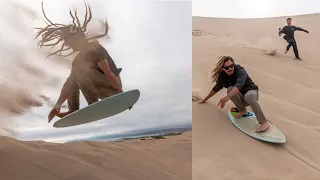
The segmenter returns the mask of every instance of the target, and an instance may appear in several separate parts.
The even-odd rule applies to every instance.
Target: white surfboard
[[[248,114],[243,117],[237,119],[233,116],[238,113],[230,110],[229,109],[228,113],[230,119],[234,125],[244,133],[256,139],[267,142],[276,143],[285,143],[286,139],[284,135],[278,128],[268,121],[269,127],[266,131],[258,133],[254,131],[259,127],[260,124],[258,122],[254,113],[249,111]]]
[[[140,91],[137,89],[133,90],[132,90],[114,95],[83,108],[68,115],[63,118],[60,119],[53,124],[53,127],[57,127],[57,128],[73,126],[79,125],[107,118],[120,113],[126,110],[137,102],[140,96]]]

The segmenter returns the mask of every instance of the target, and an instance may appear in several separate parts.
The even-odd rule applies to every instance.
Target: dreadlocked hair
[[[231,63],[234,63],[234,59],[232,57],[228,56],[221,56],[217,59],[219,60],[216,65],[215,68],[214,67],[211,71],[211,77],[210,75],[211,82],[216,82],[221,71],[222,66],[223,68],[224,63],[230,60],[233,62]]]
[[[51,49],[57,45],[64,40],[65,37],[71,37],[76,34],[85,37],[88,41],[93,40],[97,40],[95,39],[101,38],[107,35],[109,28],[107,20],[105,18],[105,32],[102,34],[91,37],[89,37],[89,33],[87,31],[87,26],[90,21],[91,21],[92,17],[91,9],[90,6],[85,3],[86,12],[85,15],[85,19],[82,26],[77,15],[77,11],[78,10],[74,9],[74,15],[72,14],[71,9],[70,9],[69,13],[72,18],[73,22],[73,24],[69,25],[54,23],[48,19],[45,13],[43,5],[43,1],[42,4],[42,11],[45,18],[48,22],[45,21],[47,25],[45,28],[34,28],[39,30],[39,31],[36,36],[35,39],[39,37],[41,34],[41,38],[38,43],[38,46],[42,47],[45,46],[51,46]],[[54,55],[56,55],[66,57],[76,52],[74,50],[70,53],[66,55],[61,55],[62,52],[66,51],[71,49],[71,47],[65,47],[65,42],[60,46],[62,47],[58,50],[49,54],[47,57]],[[56,42],[50,43],[48,43],[54,40],[56,40]]]

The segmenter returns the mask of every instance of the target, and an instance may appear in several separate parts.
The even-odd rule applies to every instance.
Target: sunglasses
[[[222,67],[226,70],[230,69],[228,68],[233,68],[234,66],[234,64],[231,64],[231,65],[224,67]]]

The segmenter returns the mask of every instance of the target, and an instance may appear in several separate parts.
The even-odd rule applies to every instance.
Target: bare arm
[[[62,105],[68,98],[72,90],[72,88],[76,88],[73,86],[77,86],[76,85],[70,74],[70,75],[67,79],[63,86],[59,97],[56,103],[56,106],[62,106]]]
[[[207,96],[201,101],[201,103],[205,102],[213,96],[224,87],[223,86],[221,83],[220,79],[219,77],[215,85],[211,90]]]
[[[54,107],[53,108],[50,112],[48,116],[48,122],[50,123],[51,120],[56,116],[63,117],[60,113],[60,109],[62,105],[68,98],[74,87],[75,89],[77,85],[70,74],[70,75],[67,79],[63,86],[59,97]]]
[[[102,60],[98,62],[98,64],[99,68],[103,71],[107,78],[107,79],[111,81],[112,85],[118,89],[120,92],[121,90],[121,88],[119,83],[116,77],[112,71],[111,70],[108,62],[105,58],[105,60]]]
[[[213,90],[211,90],[207,96],[203,99],[204,103],[206,101],[216,94],[217,93]]]

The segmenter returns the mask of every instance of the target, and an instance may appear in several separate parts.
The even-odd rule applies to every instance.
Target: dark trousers
[[[261,107],[258,101],[259,97],[259,92],[256,90],[250,90],[245,94],[243,94],[239,93],[231,98],[231,101],[235,104],[236,108],[240,111],[245,110],[247,106],[250,106],[256,116],[259,123],[260,124],[266,121],[266,119]],[[230,86],[227,91],[228,94],[231,90],[232,90],[233,86]]]
[[[288,45],[286,49],[288,51],[292,45],[294,53],[296,58],[300,58],[299,55],[296,41],[294,40],[296,39],[285,37],[284,38],[288,43]]]

